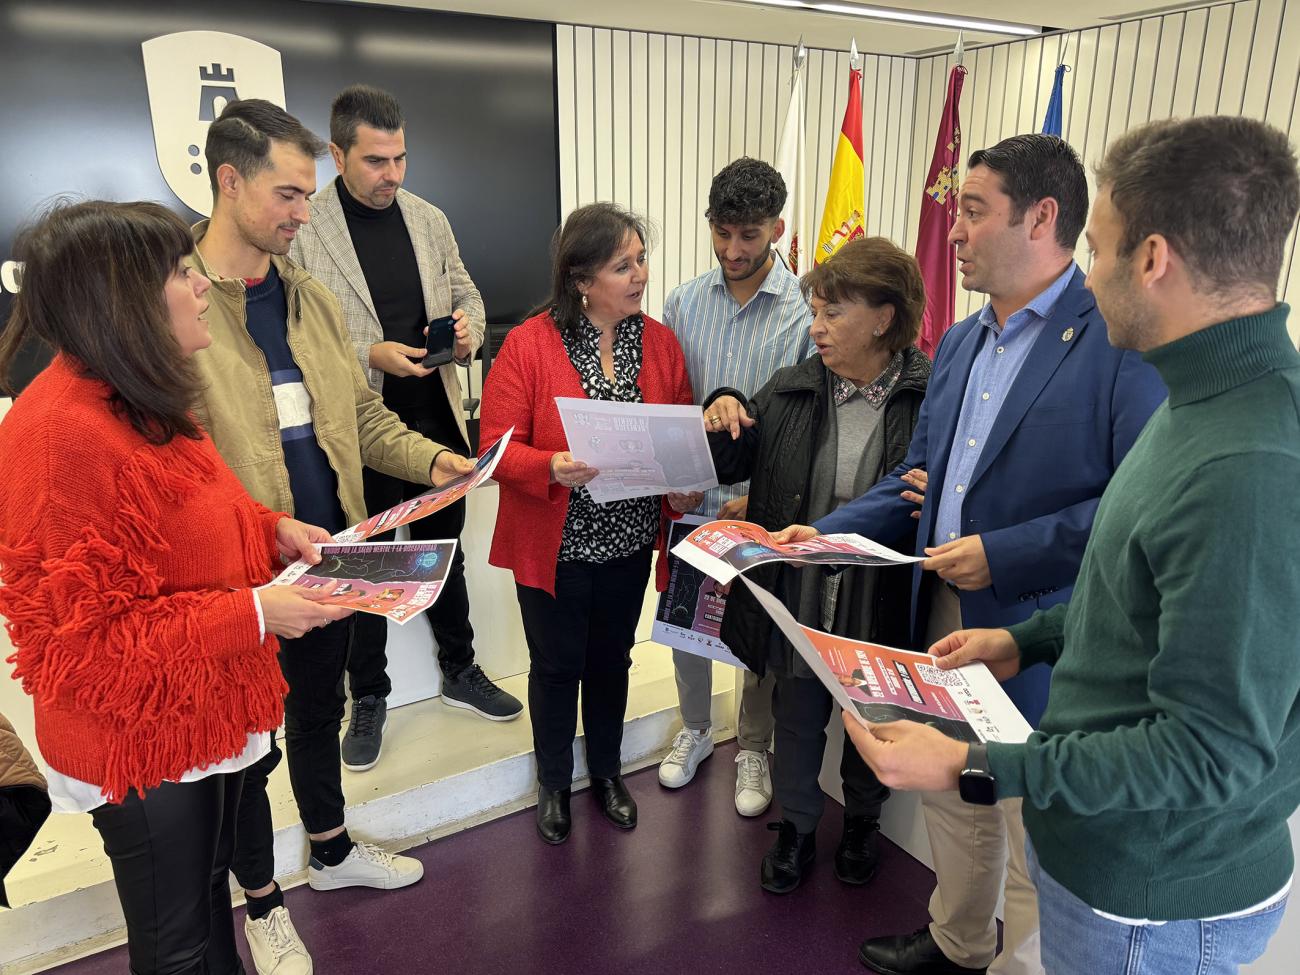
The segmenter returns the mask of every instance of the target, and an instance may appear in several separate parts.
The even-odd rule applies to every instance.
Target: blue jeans
[[[1104,918],[1041,869],[1031,845],[1028,851],[1029,870],[1038,888],[1042,961],[1047,975],[1235,975],[1239,967],[1259,959],[1279,925],[1286,906],[1286,897],[1269,907],[1242,917],[1217,921],[1184,920],[1155,925],[1130,925]]]

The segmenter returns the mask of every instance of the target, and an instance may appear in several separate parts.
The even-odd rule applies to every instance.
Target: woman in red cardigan
[[[624,402],[691,404],[693,400],[682,353],[672,332],[639,310],[648,278],[645,225],[615,205],[601,202],[573,211],[556,238],[551,296],[540,312],[511,331],[493,363],[483,393],[481,436],[489,443],[513,425],[515,433],[494,475],[501,488],[490,564],[513,570],[530,657],[529,706],[539,778],[537,825],[543,840],[556,845],[567,838],[571,825],[569,802],[580,685],[587,755],[593,793],[604,815],[623,830],[636,826],[636,805],[621,779],[621,743],[632,649],[654,549],[663,543],[665,513],[695,508],[700,495],[639,498],[597,505],[583,486],[599,473],[571,457],[554,398],[579,397]]]
[[[276,659],[278,636],[293,637],[348,613],[289,587],[253,588],[268,581],[278,558],[319,558],[313,545],[328,533],[263,508],[249,497],[189,412],[200,387],[188,357],[211,342],[204,314],[209,281],[181,262],[194,245],[186,224],[159,204],[88,202],[57,208],[20,237],[15,250],[24,264],[22,287],[0,345],[0,383],[8,387],[15,356],[24,343],[38,338],[57,353],[53,361],[19,397],[0,426],[0,606],[17,652],[15,675],[34,699],[36,732],[56,810],[91,813],[112,866],[127,926],[132,973],[239,973],[227,876],[243,770],[266,753],[282,716],[285,687]]]

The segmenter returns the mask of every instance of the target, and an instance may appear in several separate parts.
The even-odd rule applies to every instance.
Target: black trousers
[[[826,797],[818,782],[827,740],[826,727],[832,711],[833,699],[817,679],[781,676],[776,679],[773,704],[775,724],[773,779],[774,794],[784,818],[792,822],[801,834],[815,830],[823,813]],[[865,763],[845,732],[844,748],[840,766],[847,816],[867,816],[877,819],[890,793]]]
[[[241,975],[245,971],[236,950],[228,875],[234,846],[242,773],[212,775],[191,783],[164,783],[142,798],[133,790],[121,804],[105,804],[90,812],[110,860],[127,927],[131,975]]]
[[[300,639],[282,639],[279,659],[289,690],[285,703],[285,742],[291,786],[305,830],[311,834],[324,833],[343,825],[345,800],[342,789],[339,738],[345,707],[343,673],[353,639],[354,616],[308,632]],[[244,890],[255,890],[268,884],[274,876],[273,835],[270,805],[265,789],[268,777],[280,761],[280,751],[274,744],[269,754],[246,770],[238,814],[237,849],[231,869]]]
[[[629,556],[601,563],[562,562],[557,565],[554,598],[543,590],[516,585],[530,660],[528,696],[540,785],[553,789],[569,788],[573,777],[573,751],[580,690],[588,765],[591,775],[612,778],[621,772],[621,744],[627,701],[631,650],[649,576],[652,549],[648,547]]]
[[[437,601],[426,613],[436,642],[439,665],[445,678],[455,676],[474,662],[473,637],[462,547],[458,545],[445,585]],[[358,614],[355,643],[347,665],[350,689],[354,700],[367,695],[387,697],[391,690],[391,682],[387,673],[386,645],[388,626],[385,618],[372,614]],[[363,468],[363,482],[367,512],[372,515],[426,492],[430,487],[398,479],[368,468]],[[461,500],[407,526],[412,540],[435,540],[459,538],[463,530],[466,516],[465,500]],[[440,432],[428,430],[418,421],[408,421],[408,426],[454,449],[463,449],[457,429],[454,439],[440,439]],[[392,541],[395,531],[373,537],[372,541]]]

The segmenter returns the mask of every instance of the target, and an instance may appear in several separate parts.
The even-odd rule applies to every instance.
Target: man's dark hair
[[[1012,224],[1021,222],[1030,206],[1050,197],[1057,201],[1058,209],[1055,236],[1060,248],[1073,252],[1086,222],[1089,200],[1085,170],[1075,150],[1059,137],[1040,134],[1025,134],[1006,138],[991,148],[975,151],[969,159],[969,170],[982,165],[1000,176],[1005,192],[1012,200]]]
[[[208,129],[205,152],[214,198],[217,192],[217,172],[220,166],[228,163],[246,179],[269,167],[272,141],[288,143],[314,159],[325,155],[326,145],[298,120],[277,105],[262,99],[245,99],[229,103]]]
[[[174,213],[158,203],[88,201],[75,203],[59,202],[17,237],[13,254],[23,265],[21,284],[0,342],[0,385],[14,390],[10,372],[23,343],[38,339],[55,352],[68,356],[79,371],[108,385],[111,408],[153,444],[165,444],[177,435],[197,439],[201,435],[191,412],[202,386],[197,373],[176,342],[164,289],[181,260],[194,249],[189,227]]]
[[[644,220],[614,203],[598,202],[574,210],[555,233],[552,243],[552,275],[551,294],[543,304],[533,311],[533,315],[549,310],[558,328],[563,332],[578,328],[583,311],[582,296],[577,287],[580,282],[591,281],[601,269],[618,255],[629,234],[635,234],[648,250],[649,230]]]
[[[749,157],[742,157],[725,166],[714,178],[711,184],[705,218],[713,224],[745,226],[779,218],[787,198],[787,190],[781,174],[766,162]]]
[[[1266,288],[1274,296],[1281,271],[1286,240],[1300,204],[1300,182],[1295,154],[1285,133],[1256,119],[1232,116],[1215,116],[1153,122],[1128,132],[1113,142],[1096,172],[1099,189],[1109,190],[1112,203],[1124,227],[1118,254],[1128,256],[1149,235],[1162,235],[1190,268],[1193,281],[1203,282],[1210,291]]]
[[[331,105],[330,128],[330,140],[346,154],[356,140],[357,127],[362,124],[386,132],[395,132],[404,128],[405,120],[396,98],[386,91],[372,86],[357,84],[345,89],[337,95]]]

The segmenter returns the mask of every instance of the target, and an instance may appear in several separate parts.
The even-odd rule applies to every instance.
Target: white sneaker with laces
[[[360,886],[388,890],[401,888],[419,881],[423,875],[423,864],[415,858],[390,854],[374,844],[357,841],[348,856],[337,866],[329,867],[314,858],[310,858],[308,873],[309,886],[315,890],[330,890],[354,886]]]
[[[282,906],[275,908],[262,919],[245,918],[245,932],[257,975],[313,975],[312,960],[296,930],[286,908]]]
[[[736,755],[737,775],[735,791],[735,805],[738,813],[747,817],[755,817],[766,811],[771,802],[773,792],[767,755],[765,752],[743,749]]]
[[[693,778],[700,763],[712,754],[715,746],[709,729],[699,732],[684,728],[675,737],[669,752],[660,764],[658,774],[660,783],[667,788],[679,788],[688,784]]]

